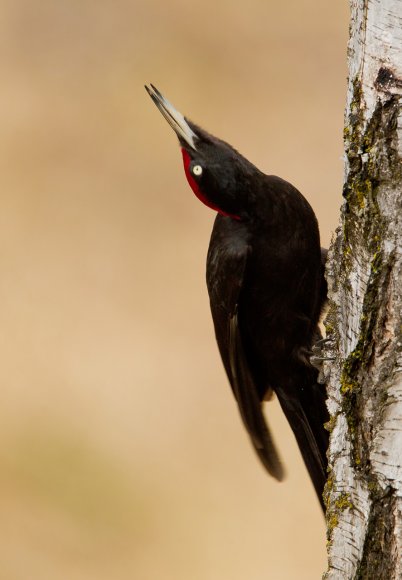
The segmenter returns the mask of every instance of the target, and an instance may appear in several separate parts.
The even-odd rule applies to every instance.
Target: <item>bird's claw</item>
[[[335,356],[325,356],[324,351],[333,350],[330,348],[334,345],[334,341],[331,337],[327,337],[321,339],[314,343],[311,349],[311,354],[309,358],[310,362],[313,367],[317,369],[318,373],[317,382],[321,384],[326,384],[329,378],[328,374],[324,372],[324,367],[323,363],[327,361],[331,361],[335,360]]]

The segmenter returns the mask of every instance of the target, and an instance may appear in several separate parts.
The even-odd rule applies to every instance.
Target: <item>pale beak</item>
[[[149,86],[145,85],[146,90],[164,117],[180,139],[184,141],[193,149],[196,150],[195,141],[198,137],[191,128],[181,113],[174,108],[152,84]]]

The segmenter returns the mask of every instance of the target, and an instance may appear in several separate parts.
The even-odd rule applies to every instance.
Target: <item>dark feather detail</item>
[[[241,342],[241,338],[236,313],[230,318],[229,327],[229,351],[230,357],[231,383],[239,408],[240,413],[245,426],[249,434],[254,447],[262,463],[270,474],[279,481],[282,481],[285,475],[284,468],[278,454],[270,431],[263,415],[262,408],[246,359]]]
[[[320,337],[318,323],[327,292],[324,270],[327,250],[321,248],[317,221],[311,206],[297,189],[281,178],[263,173],[227,143],[215,137],[187,119],[172,106],[155,87],[149,86],[147,91],[169,124],[176,133],[182,148],[186,176],[194,192],[201,201],[218,212],[211,238],[207,261],[207,283],[216,337],[223,363],[243,420],[254,447],[264,466],[278,481],[284,477],[284,471],[262,411],[262,402],[274,391],[296,439],[323,509],[322,494],[326,477],[328,434],[323,425],[328,421],[325,387],[318,384],[318,370],[309,362],[313,345]]]

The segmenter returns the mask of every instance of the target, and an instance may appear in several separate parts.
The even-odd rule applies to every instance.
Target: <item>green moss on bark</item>
[[[363,552],[361,560],[355,576],[355,580],[386,579],[393,577],[392,572],[395,568],[394,564],[395,554],[393,550],[394,543],[393,532],[394,528],[393,515],[396,500],[392,495],[385,496],[376,489],[372,492],[371,507]]]
[[[336,292],[335,317],[329,326],[337,341],[347,341],[353,336],[353,349],[340,364],[340,412],[346,418],[351,449],[351,465],[360,486],[370,493],[368,528],[356,578],[360,580],[372,578],[389,579],[392,568],[392,530],[395,534],[394,509],[395,497],[391,488],[386,489],[373,471],[370,458],[374,438],[382,424],[385,410],[390,401],[387,391],[389,374],[392,364],[376,364],[373,376],[374,362],[388,350],[383,333],[387,323],[386,296],[393,291],[390,283],[395,257],[384,242],[395,239],[382,212],[388,191],[395,192],[395,185],[402,182],[402,169],[397,148],[397,120],[400,109],[397,95],[389,94],[378,102],[368,123],[363,115],[365,105],[359,80],[356,78],[353,84],[353,93],[347,125],[344,130],[345,148],[347,159],[347,178],[343,191],[342,225],[333,248],[332,268],[333,282]],[[349,494],[338,494],[336,488],[339,483],[330,464],[328,481],[324,493],[324,500],[327,507],[328,543],[332,542],[333,532],[345,510],[354,510]],[[338,332],[337,308],[343,325],[348,324],[348,315],[352,320],[348,335]],[[337,420],[336,413],[329,422],[332,429]],[[330,457],[336,465],[337,457]]]

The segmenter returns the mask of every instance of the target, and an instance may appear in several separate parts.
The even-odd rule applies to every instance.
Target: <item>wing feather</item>
[[[224,218],[218,216],[212,236],[208,255],[207,270],[207,282],[216,336],[222,359],[244,424],[248,432],[254,447],[261,461],[269,473],[278,480],[282,480],[285,474],[283,465],[280,459],[268,426],[264,417],[257,389],[243,348],[241,333],[238,322],[238,310],[242,288],[247,268],[247,260],[251,249],[246,240],[237,234],[233,238],[225,231],[217,227],[217,223],[224,226]]]

